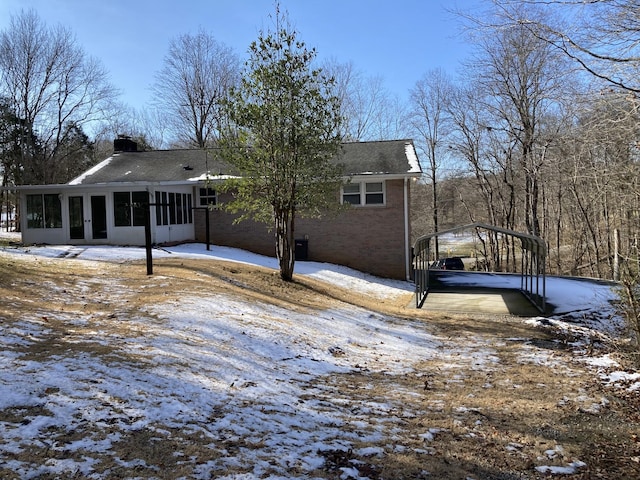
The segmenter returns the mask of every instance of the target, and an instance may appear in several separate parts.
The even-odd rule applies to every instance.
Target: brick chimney
[[[132,137],[120,135],[119,134],[118,138],[114,139],[114,153],[119,152],[137,152],[137,143],[130,138]]]

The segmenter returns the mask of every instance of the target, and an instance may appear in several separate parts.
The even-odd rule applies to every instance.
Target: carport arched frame
[[[521,281],[520,290],[524,295],[540,312],[545,313],[546,309],[546,273],[545,269],[547,252],[546,244],[540,237],[481,223],[472,223],[447,230],[433,233],[419,237],[414,244],[414,275],[416,290],[416,308],[422,308],[429,291],[430,244],[432,238],[451,233],[472,229],[484,229],[510,236],[520,240],[522,252],[521,267]]]

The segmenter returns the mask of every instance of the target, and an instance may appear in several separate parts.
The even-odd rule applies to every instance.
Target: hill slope
[[[541,478],[550,473],[563,473],[565,478],[632,478],[640,475],[638,442],[638,388],[613,360],[610,338],[591,329],[586,337],[557,323],[504,317],[433,315],[406,307],[412,294],[400,285],[388,285],[389,296],[363,279],[346,287],[321,280],[322,275],[298,275],[296,283],[282,283],[274,270],[252,264],[169,255],[156,259],[154,276],[145,276],[143,262],[111,255],[106,259],[46,258],[33,249],[27,254],[6,250],[0,254],[0,334],[5,345],[0,355],[0,476],[8,478],[334,478]]]

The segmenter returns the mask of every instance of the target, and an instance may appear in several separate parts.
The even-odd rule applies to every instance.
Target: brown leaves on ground
[[[46,319],[52,338],[28,354],[39,357],[58,355],[56,337],[65,335],[65,325],[56,319],[56,313],[69,312],[112,318],[109,329],[127,329],[127,322],[117,321],[139,313],[149,303],[171,303],[182,296],[214,291],[289,308],[331,308],[345,301],[388,316],[389,320],[418,319],[442,342],[442,356],[413,365],[412,374],[398,375],[364,370],[317,378],[314,390],[356,404],[344,428],[365,439],[348,450],[327,449],[321,452],[326,463],[310,476],[339,479],[347,467],[357,469],[359,476],[374,479],[464,478],[487,479],[547,478],[551,475],[534,467],[542,465],[564,466],[580,460],[587,465],[561,478],[582,479],[640,478],[640,402],[638,393],[605,387],[563,340],[554,338],[547,332],[524,325],[519,318],[430,314],[411,308],[411,295],[384,301],[298,275],[293,282],[282,282],[277,272],[258,267],[224,262],[177,259],[155,260],[155,275],[167,280],[159,283],[146,276],[143,262],[126,263],[86,262],[82,260],[3,257],[0,261],[0,317],[4,323],[24,314]],[[166,437],[153,440],[153,449],[136,456],[165,463],[165,479],[187,475],[170,456],[175,441],[169,431]],[[148,440],[126,437],[116,446],[125,460],[131,450],[147,448]],[[91,349],[93,355],[113,355],[109,345],[94,343],[89,323],[87,344],[77,344],[74,349]],[[194,456],[209,450],[209,439],[192,436],[186,440]],[[10,409],[0,412],[0,421],[16,421],[23,413]],[[118,290],[117,298],[100,287],[108,281]],[[124,476],[131,474],[114,465],[112,473]],[[47,452],[29,452],[36,458],[46,458]],[[10,475],[0,462],[0,474]],[[144,478],[145,472],[135,472],[136,476]]]

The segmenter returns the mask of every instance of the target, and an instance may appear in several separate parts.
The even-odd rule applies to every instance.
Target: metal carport
[[[433,233],[419,237],[415,242],[413,249],[414,257],[413,261],[416,296],[416,307],[421,309],[429,292],[429,281],[430,249],[431,239],[438,236],[461,231],[480,228],[511,236],[520,240],[522,252],[521,265],[521,281],[520,291],[540,312],[545,313],[546,309],[546,273],[545,268],[547,251],[545,241],[540,237],[482,223],[472,223],[447,230]]]

